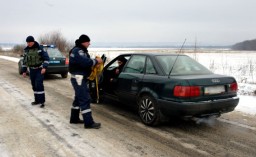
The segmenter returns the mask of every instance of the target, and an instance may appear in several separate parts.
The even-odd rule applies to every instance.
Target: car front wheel
[[[144,95],[139,99],[138,108],[140,118],[144,124],[151,126],[153,126],[159,124],[160,120],[160,114],[161,114],[158,107],[157,103],[154,98],[150,97],[152,96]]]

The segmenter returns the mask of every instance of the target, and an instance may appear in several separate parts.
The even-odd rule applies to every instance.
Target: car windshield
[[[173,55],[163,55],[159,56],[156,56],[156,58],[167,76],[170,72],[171,70],[171,74],[170,75],[194,75],[207,74],[211,74],[212,72],[202,65],[196,61],[191,58],[187,56],[181,55],[177,56]],[[175,61],[176,59],[176,63]]]
[[[51,57],[63,57],[62,53],[56,48],[44,48],[45,52],[46,50],[50,58]]]

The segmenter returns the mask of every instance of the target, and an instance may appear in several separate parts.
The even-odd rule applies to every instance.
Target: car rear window
[[[166,75],[169,75],[170,72],[172,73],[170,75],[194,75],[207,74],[211,74],[212,72],[202,65],[188,56],[181,55],[177,56],[173,55],[163,55],[159,56],[156,56],[156,58],[161,66]]]
[[[63,57],[62,53],[56,48],[45,48],[44,50],[48,53],[49,57]]]

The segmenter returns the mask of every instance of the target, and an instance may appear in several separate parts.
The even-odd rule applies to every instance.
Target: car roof
[[[188,55],[177,53],[164,53],[154,52],[156,53],[152,52],[148,53],[147,51],[147,53],[141,52],[137,52],[135,53],[129,53],[119,54],[121,55],[125,55],[123,56],[128,55],[139,55],[154,56],[167,56],[165,55],[175,56],[179,55],[180,56],[186,56]]]

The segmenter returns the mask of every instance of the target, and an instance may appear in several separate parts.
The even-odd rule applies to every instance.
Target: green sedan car
[[[188,56],[183,54],[161,54],[157,53],[153,54],[139,53],[134,53],[130,54],[124,54],[117,57],[110,62],[104,67],[100,83],[99,81],[100,100],[107,98],[113,99],[122,103],[136,107],[141,120],[145,125],[157,125],[163,117],[181,117],[187,119],[214,116],[220,116],[221,114],[233,111],[239,102],[239,98],[237,96],[238,85],[234,77],[216,74],[215,74],[199,63]],[[112,76],[116,69],[118,64],[117,62],[120,56],[126,58],[127,61],[122,70],[115,81],[113,82]],[[92,83],[90,87],[91,91],[95,91],[96,86]],[[95,92],[92,92],[92,98],[96,99]]]

